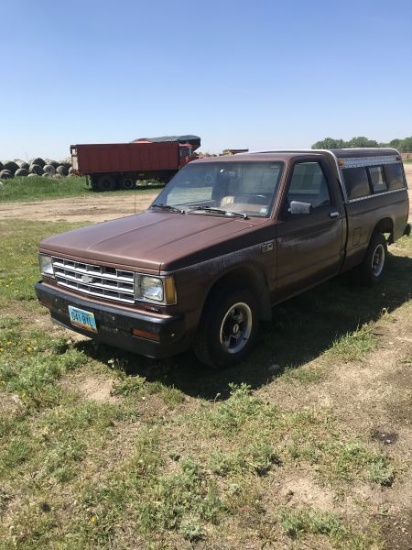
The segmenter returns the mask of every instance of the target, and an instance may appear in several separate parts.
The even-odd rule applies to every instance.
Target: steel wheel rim
[[[372,271],[374,276],[379,277],[381,274],[383,270],[385,261],[385,250],[383,246],[384,245],[379,245],[375,250],[372,259]]]
[[[219,335],[220,343],[225,352],[232,354],[240,352],[247,344],[252,331],[253,318],[251,308],[245,302],[238,302],[230,307],[230,308],[226,313],[220,325]]]

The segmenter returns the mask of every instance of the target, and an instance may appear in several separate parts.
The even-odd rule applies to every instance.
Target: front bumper
[[[133,311],[109,305],[104,305],[77,297],[58,288],[52,287],[41,281],[35,284],[35,292],[40,303],[49,309],[53,321],[67,328],[104,343],[148,357],[157,359],[171,356],[189,349],[190,343],[186,337],[185,323],[182,315],[171,316],[148,314]],[[93,314],[96,322],[97,332],[92,332],[72,325],[69,316],[69,306],[73,306]],[[153,336],[156,340],[135,336],[132,332],[133,328]]]

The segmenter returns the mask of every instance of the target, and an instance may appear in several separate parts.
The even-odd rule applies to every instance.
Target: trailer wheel
[[[116,187],[116,181],[114,177],[109,175],[103,175],[101,176],[100,176],[97,182],[97,189],[100,191],[111,191],[115,189]]]
[[[131,176],[129,176],[125,175],[120,178],[120,187],[123,189],[134,189],[136,186],[136,179]]]
[[[213,293],[207,301],[193,345],[196,356],[204,364],[215,369],[225,368],[241,361],[248,355],[255,343],[258,330],[259,318],[257,301],[252,293],[245,289],[234,289],[222,288],[217,292]]]

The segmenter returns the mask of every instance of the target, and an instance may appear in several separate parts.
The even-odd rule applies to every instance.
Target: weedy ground
[[[86,196],[91,193],[86,187],[86,180],[82,177],[67,177],[56,179],[48,178],[40,176],[35,176],[31,177],[24,177],[2,180],[0,187],[0,202],[14,201],[37,200],[48,199],[56,197],[69,197],[74,196],[79,197]]]
[[[0,181],[0,202],[39,200],[67,197],[74,197],[78,198],[85,197],[95,194],[86,184],[86,178],[72,176],[55,179],[47,177],[37,176],[31,177],[19,177]],[[162,185],[155,181],[139,181],[137,190],[159,189]],[[99,193],[98,195],[121,196],[126,195],[130,196],[136,191],[132,189],[130,190],[116,190],[114,195],[114,192],[104,193]]]
[[[225,549],[404,549],[412,547],[412,373],[411,296],[412,240],[405,238],[390,249],[385,282],[371,290],[355,286],[343,276],[274,309],[274,320],[261,328],[257,349],[243,365],[221,372],[212,372],[201,366],[190,352],[166,362],[155,362],[93,343],[50,323],[47,312],[37,304],[32,287],[38,278],[36,244],[44,236],[69,229],[75,224],[12,220],[0,222],[1,244],[0,283],[0,549]]]

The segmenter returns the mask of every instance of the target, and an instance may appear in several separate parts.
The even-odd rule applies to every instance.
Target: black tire
[[[18,164],[14,161],[8,161],[4,163],[4,169],[8,170],[9,171],[14,175],[15,173],[19,168]]]
[[[12,179],[13,177],[13,175],[11,171],[6,169],[4,169],[0,171],[0,178],[3,179]]]
[[[31,164],[29,170],[29,172],[33,174],[40,175],[40,177],[43,173],[43,168],[39,165],[35,164]]]
[[[136,186],[136,180],[135,178],[131,176],[125,175],[120,178],[120,187],[123,189],[134,189]]]
[[[387,251],[387,243],[384,235],[378,233],[374,233],[371,239],[363,261],[358,268],[357,277],[358,280],[361,284],[371,286],[380,281],[383,277],[386,265]]]
[[[28,170],[23,168],[20,168],[15,172],[14,177],[24,177],[28,176],[29,172]]]
[[[56,168],[56,173],[60,175],[65,177],[68,176],[68,168],[64,165],[58,165]]]
[[[43,175],[46,174],[50,176],[51,176],[55,175],[56,171],[53,165],[49,164],[46,164],[43,168]]]
[[[230,290],[222,289],[210,296],[206,304],[193,345],[194,351],[200,362],[215,369],[220,369],[228,367],[245,359],[254,346],[258,330],[259,320],[257,301],[252,293],[245,289]]]
[[[113,191],[116,187],[116,181],[114,177],[109,175],[104,175],[100,176],[97,182],[97,189],[100,191]]]

